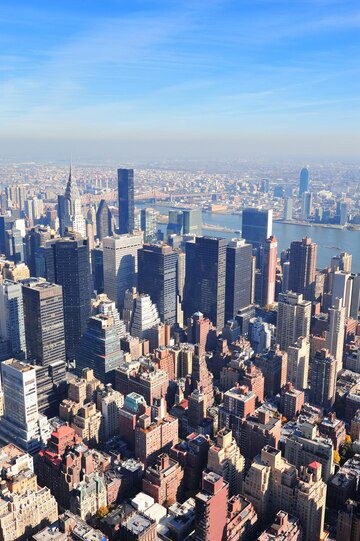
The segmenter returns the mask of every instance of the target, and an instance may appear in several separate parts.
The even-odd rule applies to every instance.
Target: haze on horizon
[[[334,159],[355,158],[360,144],[359,128],[360,114],[360,4],[352,0],[300,0],[296,2],[285,0],[107,0],[103,2],[70,1],[52,2],[17,0],[3,0],[0,11],[0,158],[21,160],[62,159],[72,154],[75,159],[104,161],[116,159],[142,160],[161,159],[230,159],[250,157],[330,157]]]

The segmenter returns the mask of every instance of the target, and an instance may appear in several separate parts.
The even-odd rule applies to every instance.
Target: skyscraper
[[[226,264],[226,240],[219,238],[202,236],[204,237],[196,237],[195,241],[186,242],[186,269],[184,299],[184,307],[185,317],[191,317],[195,312],[200,311],[211,320],[218,330],[222,329],[224,325],[225,307],[225,286]]]
[[[293,200],[291,197],[287,197],[285,200],[284,205],[284,214],[283,216],[284,220],[289,221],[291,221],[293,216]]]
[[[119,367],[123,359],[123,353],[120,348],[119,336],[114,317],[102,314],[98,314],[90,318],[87,323],[85,331],[80,340],[76,355],[76,373],[80,376],[84,368],[89,368],[93,370],[95,377],[105,384],[111,383],[113,386],[115,383],[115,369]]]
[[[301,209],[301,219],[306,220],[311,216],[312,212],[312,193],[311,193],[307,191],[302,194]]]
[[[296,389],[303,390],[308,387],[309,355],[310,357],[310,344],[308,339],[304,337],[300,337],[295,340],[295,342],[288,347],[287,351],[288,355],[287,376],[287,381],[293,384]]]
[[[246,239],[246,241],[252,244],[254,248],[259,248],[265,240],[272,236],[272,225],[273,213],[272,209],[264,210],[253,208],[245,208],[242,213],[242,238]]]
[[[104,290],[110,299],[115,301],[119,309],[123,308],[125,291],[137,286],[138,260],[138,252],[143,245],[142,233],[129,234],[115,235],[112,237],[105,237],[103,241],[103,256],[104,278]]]
[[[62,289],[60,285],[47,283],[44,279],[31,278],[23,281],[23,294],[27,351],[28,357],[37,361],[45,367],[54,362],[66,361],[65,348],[64,315]]]
[[[78,187],[72,176],[71,165],[70,168],[69,175],[65,193],[66,194],[58,196],[58,213],[60,225],[60,235],[64,236],[66,229],[71,230],[80,234],[84,239],[86,236],[86,222],[83,214],[82,213],[82,204]]]
[[[79,239],[75,234],[58,240],[52,244],[54,258],[55,282],[62,286],[63,295],[65,335],[66,355],[68,360],[74,360],[78,343],[86,327],[87,320],[90,314],[90,279],[89,256],[87,240]]]
[[[19,446],[31,454],[36,454],[40,449],[39,417],[36,381],[36,372],[35,368],[28,364],[16,359],[10,359],[1,363],[1,372],[4,396],[5,414],[0,420],[0,433],[2,438]]]
[[[165,323],[172,324],[176,323],[177,307],[177,264],[178,254],[170,246],[162,245],[145,245],[138,253],[138,289],[140,293],[145,293],[150,295],[152,301],[156,304],[161,320]]]
[[[300,198],[303,194],[303,193],[308,191],[309,185],[309,172],[307,168],[302,168],[300,172],[299,185],[299,194]]]
[[[329,318],[329,327],[327,335],[327,348],[332,356],[335,357],[337,364],[337,372],[341,371],[343,364],[343,354],[345,330],[345,316],[346,308],[342,306],[342,300],[336,297],[333,306],[328,310]]]
[[[110,236],[114,233],[113,226],[113,218],[107,203],[103,198],[100,202],[96,215],[96,231],[98,239],[102,241],[104,237]]]
[[[312,367],[310,391],[310,400],[315,404],[323,407],[327,410],[331,409],[335,401],[337,366],[337,360],[331,355],[327,349],[323,349],[316,352],[312,362]]]
[[[273,304],[275,300],[275,284],[276,278],[277,256],[277,242],[276,237],[272,236],[266,239],[263,244],[262,265],[262,277],[261,300],[263,306],[268,306]]]
[[[288,289],[297,293],[302,293],[305,299],[309,300],[313,297],[316,269],[317,244],[313,243],[309,237],[305,237],[300,241],[292,241],[290,248],[290,258],[289,281]]]
[[[227,501],[228,499],[228,484],[224,481],[223,477],[213,472],[205,470],[203,473],[202,484],[202,489],[195,497],[195,541],[219,541],[226,538]]]
[[[118,169],[118,195],[119,217],[119,227],[118,231],[120,234],[129,233],[133,233],[134,229],[134,169]]]
[[[21,284],[13,282],[9,280],[4,280],[0,285],[0,357],[2,361],[13,356],[23,360],[26,356],[26,345],[22,289]]]
[[[349,317],[351,306],[352,293],[353,283],[353,276],[349,272],[341,271],[335,271],[333,275],[332,296],[332,303],[334,306],[336,298],[342,299],[342,306],[346,309],[345,313],[345,317]]]
[[[303,296],[290,291],[287,294],[279,293],[277,324],[277,340],[282,351],[287,351],[288,347],[294,343],[299,337],[304,337],[308,339],[310,330],[311,310],[311,302],[303,300]]]
[[[225,322],[235,317],[239,309],[245,308],[251,304],[251,290],[252,268],[252,245],[245,242],[245,239],[235,239],[228,243],[226,254],[226,279],[225,302]]]
[[[155,243],[157,239],[157,214],[155,210],[151,208],[145,208],[141,210],[141,229],[144,233],[144,241],[147,243]]]

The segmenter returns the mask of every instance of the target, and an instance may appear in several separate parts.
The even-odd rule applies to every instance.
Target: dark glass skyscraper
[[[245,208],[242,213],[242,237],[248,242],[252,244],[254,248],[259,248],[272,234],[272,220],[273,216],[272,209],[264,210],[253,208]]]
[[[56,284],[51,284],[41,279],[31,278],[22,281],[23,286],[22,289],[23,296],[27,353],[28,357],[37,361],[43,366],[47,366],[54,362],[60,361],[65,362],[65,344],[64,321],[62,287]]]
[[[90,279],[89,256],[87,240],[82,239],[75,235],[60,239],[52,244],[54,254],[55,282],[62,286],[63,291],[66,355],[68,360],[74,360],[76,351],[80,338],[85,330],[87,321],[90,315]]]
[[[316,271],[317,244],[311,242],[310,238],[306,237],[300,241],[292,241],[290,248],[289,282],[288,289],[297,293],[303,294],[305,299],[312,300]]]
[[[304,192],[308,192],[309,184],[309,172],[307,168],[302,168],[300,172],[299,185],[299,197],[300,195],[301,197]]]
[[[119,234],[130,233],[134,232],[134,173],[133,169],[118,169],[118,194],[119,216]]]
[[[226,286],[225,309],[225,321],[234,318],[240,309],[243,309],[251,304],[251,290],[252,268],[252,245],[245,242],[245,239],[231,241],[228,245],[226,253]]]
[[[178,254],[170,246],[158,245],[146,245],[138,251],[138,289],[140,293],[145,293],[150,295],[152,301],[156,303],[161,320],[166,323],[171,324],[175,324],[177,320],[177,266]]]
[[[120,348],[119,334],[113,317],[101,314],[89,318],[85,331],[80,341],[76,356],[76,373],[80,376],[84,368],[90,368],[94,370],[95,377],[105,384],[115,384],[115,369],[119,367],[123,359],[123,353]]]
[[[203,237],[196,237],[195,241],[186,243],[186,274],[185,279],[184,304],[185,317],[189,317],[196,312],[200,311],[211,320],[218,330],[222,329],[224,325],[225,311],[225,286],[226,264],[226,249],[227,243],[226,239],[205,236]]]
[[[110,236],[114,233],[112,225],[112,215],[107,203],[103,198],[100,202],[96,215],[96,224],[97,236],[100,241],[105,237]]]

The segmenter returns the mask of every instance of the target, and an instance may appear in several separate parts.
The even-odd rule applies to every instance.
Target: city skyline
[[[279,0],[235,1],[184,1],[173,4],[158,0],[137,2],[114,1],[88,7],[85,14],[82,2],[65,2],[57,6],[19,1],[3,3],[0,24],[2,51],[0,137],[4,155],[31,158],[63,159],[71,153],[78,158],[133,159],[141,154],[144,159],[200,158],[225,159],[253,156],[355,157],[358,144],[359,99],[358,94],[360,78],[356,59],[359,49],[360,14],[357,3],[351,0],[340,4],[331,0],[311,2],[304,0],[292,5]]]

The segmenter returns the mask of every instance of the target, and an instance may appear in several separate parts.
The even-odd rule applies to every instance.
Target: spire
[[[73,181],[72,176],[72,163],[70,159],[70,161],[69,175],[65,193],[65,197],[70,200],[80,199],[80,195],[78,189],[78,187],[75,181]]]

